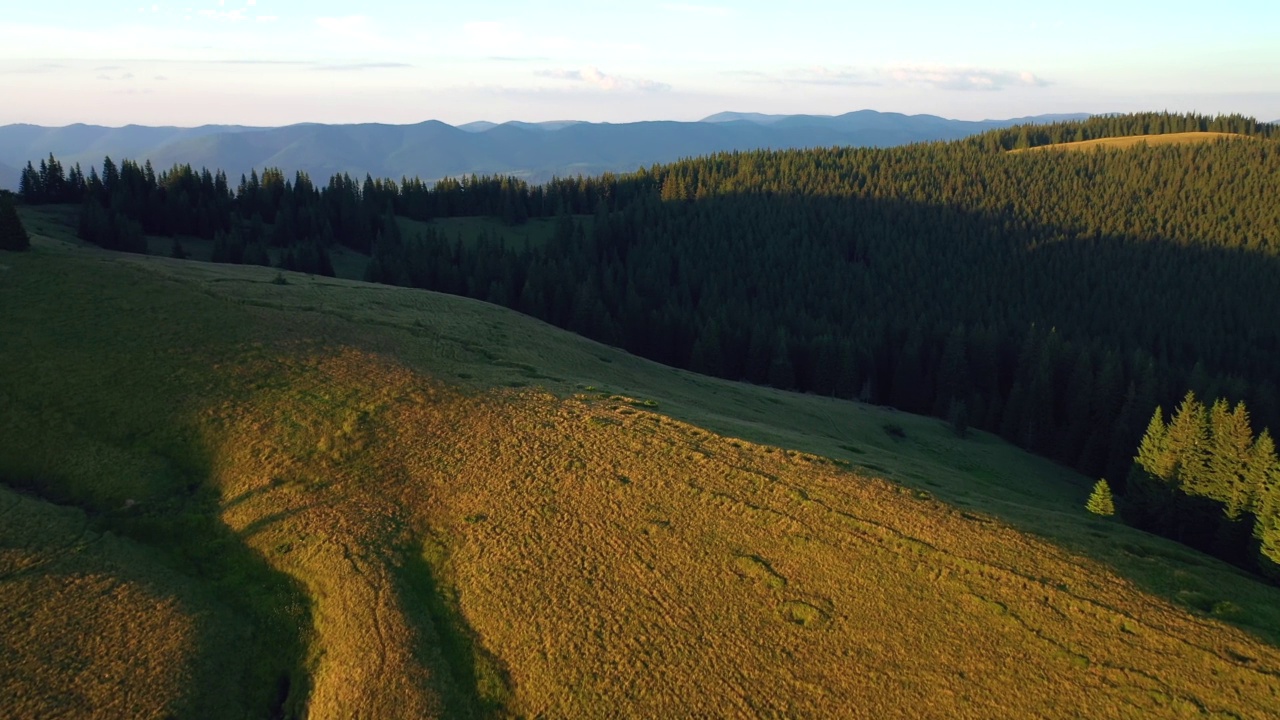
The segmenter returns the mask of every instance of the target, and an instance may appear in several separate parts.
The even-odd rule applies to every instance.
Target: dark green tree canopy
[[[23,251],[29,249],[30,245],[29,236],[19,216],[12,197],[7,193],[0,193],[0,250],[15,251]]]
[[[1166,425],[1163,409],[1157,409],[1140,444],[1131,475],[1125,504],[1127,519],[1138,526],[1168,536],[1247,567],[1280,577],[1280,506],[1275,502],[1280,484],[1280,466],[1270,434],[1266,429],[1255,435],[1243,402],[1233,406],[1220,399],[1207,406],[1189,391]]]

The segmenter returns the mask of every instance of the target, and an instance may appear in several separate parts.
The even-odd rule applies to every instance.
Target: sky
[[[10,4],[0,22],[0,123],[196,126],[201,124],[280,125],[300,122],[409,124],[435,118],[446,122],[695,120],[720,111],[830,114],[869,109],[965,119],[1007,118],[1049,113],[1154,110],[1244,113],[1265,121],[1280,120],[1280,1],[1238,0],[1221,9],[1182,0],[1142,3],[1115,0],[878,3],[830,2],[465,2],[297,0],[192,0],[168,1],[47,0]]]

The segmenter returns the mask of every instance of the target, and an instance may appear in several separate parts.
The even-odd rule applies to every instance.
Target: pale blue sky
[[[1095,2],[886,3],[815,2],[647,3],[623,7],[613,2],[339,2],[335,0],[194,0],[142,2],[52,0],[7,6],[0,29],[0,122],[194,125],[208,123],[272,125],[309,121],[410,123],[433,118],[448,122],[573,119],[616,122],[662,119],[693,120],[722,110],[835,114],[864,108],[972,119],[1064,112],[1098,112],[1155,109],[1242,112],[1267,120],[1280,119],[1280,1],[1237,1],[1218,9],[1202,2]]]

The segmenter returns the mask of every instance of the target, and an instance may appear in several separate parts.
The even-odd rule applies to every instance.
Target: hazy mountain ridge
[[[20,170],[5,163],[0,163],[0,190],[16,190],[20,174]]]
[[[1085,117],[1059,115],[1003,120],[963,121],[928,115],[909,115],[863,110],[836,116],[720,113],[696,122],[654,121],[615,124],[572,121],[490,123],[482,120],[455,127],[435,120],[410,125],[362,124],[331,125],[307,123],[273,128],[209,125],[193,128],[130,126],[115,128],[79,124],[62,127],[12,125],[0,127],[0,188],[16,188],[21,167],[53,154],[65,165],[100,166],[103,158],[149,160],[158,171],[179,164],[225,170],[233,180],[255,169],[277,166],[289,174],[301,170],[322,184],[334,173],[346,172],[355,177],[420,177],[426,180],[473,174],[510,174],[538,183],[551,177],[633,171],[644,166],[722,151],[774,148],[778,149],[842,145],[886,146],[936,140],[949,140],[1030,120],[1046,121]]]

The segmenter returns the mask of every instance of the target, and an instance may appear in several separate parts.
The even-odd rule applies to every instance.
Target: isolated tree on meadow
[[[1113,516],[1115,513],[1115,508],[1113,496],[1109,485],[1105,479],[1100,479],[1095,485],[1091,494],[1086,504],[1086,509],[1091,513],[1102,516]]]
[[[0,198],[0,250],[17,251],[24,251],[30,248],[29,237],[21,221],[11,197],[7,194],[2,194]]]

